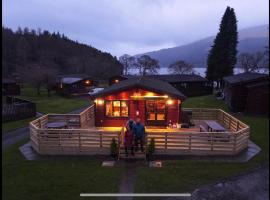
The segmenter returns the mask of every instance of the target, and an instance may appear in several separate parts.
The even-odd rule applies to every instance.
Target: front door
[[[146,100],[146,125],[153,126],[165,126],[166,124],[166,104],[165,100]]]

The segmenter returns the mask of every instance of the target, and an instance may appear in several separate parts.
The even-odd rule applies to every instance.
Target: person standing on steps
[[[144,148],[145,134],[145,127],[141,122],[140,118],[138,117],[137,116],[136,123],[134,126],[135,142],[135,152],[139,151],[138,150],[139,142],[140,144],[141,152],[144,152]]]
[[[134,124],[133,120],[129,120],[127,124],[126,125],[126,129],[124,139],[125,153],[127,158],[128,156],[128,150],[132,151],[131,152],[131,155],[134,156],[134,130],[133,132],[134,128]]]

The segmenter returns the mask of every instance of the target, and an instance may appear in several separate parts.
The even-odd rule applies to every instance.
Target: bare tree
[[[254,54],[248,53],[244,53],[240,54],[238,58],[240,66],[246,72],[253,72],[257,70],[262,66],[264,59],[265,54],[261,52],[257,52]]]
[[[157,60],[153,59],[149,56],[148,55],[144,55],[142,56],[137,59],[136,66],[138,68],[139,72],[139,74],[144,76],[145,75],[152,74],[156,74],[159,72],[157,71],[160,67],[159,64]]]
[[[135,66],[135,58],[127,54],[125,54],[119,57],[119,61],[123,66],[123,74],[126,75],[127,75],[129,70]]]
[[[56,70],[52,69],[45,69],[42,73],[42,75],[43,83],[47,91],[47,94],[49,98],[51,95],[51,91],[56,84],[56,80],[57,78],[56,74]]]
[[[23,73],[23,76],[26,82],[30,83],[30,85],[31,85],[36,89],[37,95],[40,95],[40,90],[42,86],[43,82],[42,69],[39,65],[31,64],[32,65],[28,65]]]
[[[169,70],[171,73],[178,74],[190,74],[194,73],[193,69],[193,65],[182,60],[178,60],[180,61],[177,61],[169,66]]]

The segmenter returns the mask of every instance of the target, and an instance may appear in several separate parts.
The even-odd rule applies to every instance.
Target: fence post
[[[213,132],[210,133],[211,137],[211,151],[213,151]]]
[[[165,149],[167,149],[167,134],[169,133],[165,132]]]
[[[78,134],[79,132],[79,152],[81,152],[81,132],[79,130]]]
[[[191,135],[193,134],[189,133],[189,150],[191,150]]]
[[[237,124],[236,131],[240,130],[239,129],[239,121],[237,121]]]
[[[38,120],[39,124],[39,128],[43,128],[41,126],[41,120],[40,119]]]
[[[237,134],[235,132],[234,137],[234,144],[233,149],[235,155],[236,152],[236,142]]]
[[[100,132],[100,147],[102,147],[102,132]]]
[[[229,118],[229,130],[231,127],[231,115]]]

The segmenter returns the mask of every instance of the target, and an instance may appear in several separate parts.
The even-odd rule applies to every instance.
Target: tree
[[[214,43],[209,53],[207,61],[207,65],[206,78],[213,81],[217,81],[221,79],[225,76],[232,75],[233,73],[233,69],[237,61],[237,45],[238,41],[237,22],[235,14],[233,8],[227,7],[222,19],[220,26],[219,31],[214,41]]]
[[[137,57],[136,67],[138,68],[139,72],[140,75],[144,76],[145,75],[152,74],[156,74],[159,72],[157,71],[160,67],[159,64],[157,60],[153,59],[149,56],[148,55],[144,55],[142,56],[138,58]]]
[[[51,91],[56,84],[56,78],[57,80],[56,71],[53,69],[47,69],[42,72],[42,77],[43,83],[47,91],[48,98],[49,97],[51,96]]]
[[[31,85],[36,89],[37,95],[40,95],[40,90],[42,86],[43,82],[43,80],[42,69],[40,65],[33,64],[26,67],[25,68],[23,75],[22,75],[27,81]]]
[[[260,52],[256,52],[255,54],[248,53],[244,53],[240,54],[238,58],[240,66],[246,72],[253,72],[257,70],[261,67],[263,66],[264,58],[264,53]]]
[[[182,60],[178,60],[180,61],[177,61],[169,66],[169,71],[174,74],[192,74],[194,72],[193,69],[193,65]]]
[[[125,54],[119,57],[119,61],[123,66],[123,74],[126,75],[128,74],[128,72],[131,68],[135,66],[134,63],[135,65],[135,58],[127,54]]]

